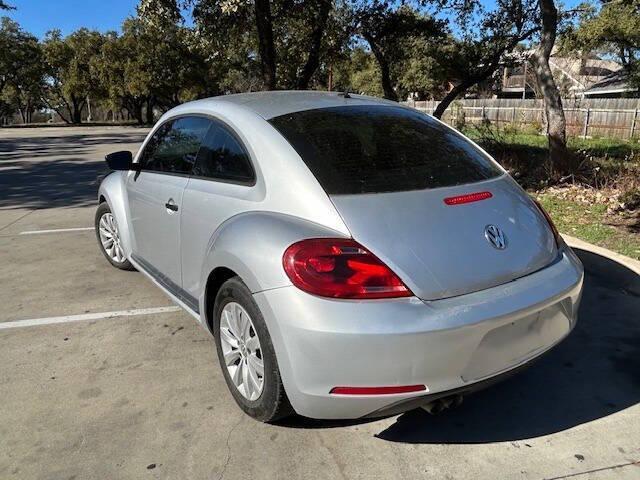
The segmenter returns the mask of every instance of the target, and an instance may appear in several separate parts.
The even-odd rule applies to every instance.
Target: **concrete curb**
[[[617,287],[623,289],[636,295],[640,295],[640,261],[631,258],[617,253],[602,247],[597,246],[563,233],[563,237],[568,245],[572,248],[579,257],[588,273],[605,278]]]

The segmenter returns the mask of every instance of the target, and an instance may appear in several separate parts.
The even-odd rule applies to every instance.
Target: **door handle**
[[[169,213],[173,212],[177,212],[179,208],[177,204],[175,203],[173,199],[168,199],[170,200],[166,203],[165,204],[166,209],[170,212]]]

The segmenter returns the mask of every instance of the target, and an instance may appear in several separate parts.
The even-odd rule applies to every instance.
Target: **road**
[[[419,410],[376,421],[324,422],[295,418],[278,425],[260,424],[245,416],[234,404],[221,375],[212,338],[186,313],[170,308],[171,302],[139,273],[115,270],[100,255],[92,229],[97,175],[103,168],[102,158],[107,151],[136,148],[144,137],[145,129],[107,128],[0,129],[0,479],[125,479],[136,478],[225,479],[263,478],[302,479],[376,478],[493,479],[639,479],[640,472],[640,297],[610,281],[619,264],[600,262],[597,270],[588,270],[579,323],[572,335],[552,352],[516,378],[468,398],[460,408],[434,417]],[[135,315],[111,314],[131,309]]]

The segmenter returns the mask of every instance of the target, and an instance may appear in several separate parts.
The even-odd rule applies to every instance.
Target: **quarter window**
[[[167,122],[158,129],[148,143],[142,155],[141,161],[143,170],[167,173],[190,174],[203,139],[211,123],[208,119],[203,117],[189,116]]]
[[[196,164],[193,171],[193,175],[219,180],[223,180],[244,183],[254,183],[254,173],[247,153],[237,138],[225,127],[217,123],[212,123],[199,151]]]

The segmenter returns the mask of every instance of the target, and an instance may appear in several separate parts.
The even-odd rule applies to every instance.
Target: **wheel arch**
[[[98,204],[106,202],[115,218],[117,223],[123,248],[127,257],[129,259],[133,248],[131,232],[129,226],[129,217],[127,213],[126,200],[126,194],[124,184],[124,178],[121,172],[113,172],[105,177],[102,181],[98,190]]]
[[[226,267],[217,267],[209,273],[204,291],[204,304],[203,317],[204,323],[211,333],[213,333],[213,318],[212,314],[215,300],[220,289],[226,281],[237,276],[241,279],[234,271]]]

